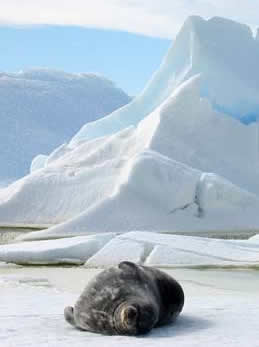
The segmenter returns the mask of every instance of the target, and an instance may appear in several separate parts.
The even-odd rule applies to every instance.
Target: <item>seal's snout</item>
[[[116,330],[119,334],[136,335],[137,331],[138,310],[136,306],[132,304],[126,303],[122,303],[116,308],[114,316],[114,325]]]
[[[121,319],[124,324],[128,326],[135,326],[136,324],[138,313],[137,308],[133,306],[129,305],[131,306],[127,306],[122,310],[121,315]]]
[[[137,333],[140,334],[145,334],[149,332],[156,324],[158,320],[158,314],[152,305],[148,304],[145,304],[140,307],[139,316],[137,327]]]
[[[126,303],[119,306],[116,313],[119,320],[116,319],[117,323],[116,325],[117,331],[124,334],[133,335],[145,334],[149,332],[153,328],[157,322],[158,318],[158,313],[151,304],[147,303],[140,302],[138,303],[132,303],[130,304]]]

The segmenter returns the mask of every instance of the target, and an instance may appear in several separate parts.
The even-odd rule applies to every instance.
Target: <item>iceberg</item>
[[[131,103],[112,113],[103,119],[85,125],[71,140],[71,145],[75,146],[77,142],[111,134],[131,125],[135,125],[160,105],[181,83],[198,74],[202,76],[200,95],[205,96],[211,103],[215,109],[247,122],[257,119],[259,115],[259,102],[258,98],[259,88],[259,73],[257,68],[259,57],[259,48],[258,41],[254,38],[251,30],[248,26],[226,19],[217,17],[207,20],[197,16],[192,16],[187,19],[158,70],[152,77],[143,91]]]
[[[82,125],[89,121],[93,121],[108,114],[117,108],[123,106],[132,99],[109,80],[103,77],[92,74],[74,74],[48,69],[35,68],[15,73],[0,73],[0,161],[1,165],[0,180],[16,179],[23,176],[29,172],[30,162],[33,160],[33,170],[35,162],[33,158],[40,153],[46,155],[53,151],[56,147],[69,140],[74,133],[78,131]],[[44,162],[37,159],[37,168],[43,167]]]
[[[49,226],[49,229],[24,235],[24,240],[34,240],[116,232],[124,233],[132,230],[181,233],[234,232],[257,230],[259,226],[258,139],[256,123],[244,124],[238,119],[243,117],[241,109],[238,117],[231,117],[230,113],[237,108],[240,92],[251,112],[256,110],[250,98],[252,85],[257,96],[257,85],[252,83],[251,77],[241,79],[245,66],[231,70],[229,53],[238,66],[242,63],[233,55],[238,49],[234,36],[238,38],[245,47],[251,46],[251,52],[256,52],[257,43],[246,26],[219,18],[206,21],[198,17],[191,17],[186,22],[160,68],[154,75],[142,93],[127,105],[96,122],[89,123],[74,136],[71,141],[56,148],[47,158],[38,156],[33,163],[31,174],[0,190],[0,226]],[[208,53],[212,41],[217,48],[225,48],[222,56],[219,50],[213,58]],[[221,39],[223,31],[227,31],[226,37],[233,39],[233,47]],[[233,72],[231,89],[225,80],[227,75],[225,70]],[[220,91],[215,89],[221,81]],[[204,94],[204,85],[209,92]],[[242,86],[242,94],[239,87],[239,81]],[[227,65],[222,66],[222,58]]]
[[[242,228],[259,226],[259,219],[254,211],[259,207],[259,199],[254,193],[257,189],[257,173],[250,149],[255,140],[255,125],[246,126],[227,116],[214,111],[208,101],[199,97],[200,78],[196,76],[183,83],[156,109],[135,127],[129,127],[111,135],[86,141],[73,148],[64,146],[57,149],[48,159],[45,168],[35,171],[0,192],[0,225],[54,225],[50,229],[26,235],[25,238],[48,238],[106,232],[127,232],[132,230],[175,231],[187,231],[226,229],[234,230],[239,221]],[[245,143],[240,146],[240,136],[245,139]],[[224,142],[229,130],[232,136]],[[237,211],[243,217],[236,218]],[[206,172],[210,168],[214,175]]]

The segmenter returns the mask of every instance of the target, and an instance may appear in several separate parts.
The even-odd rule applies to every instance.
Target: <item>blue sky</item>
[[[131,95],[134,95],[141,90],[155,69],[157,69],[163,57],[166,53],[171,43],[170,39],[154,38],[141,35],[118,31],[94,29],[66,26],[31,26],[26,28],[8,27],[0,27],[0,50],[1,54],[0,67],[0,71],[13,72],[32,67],[46,67],[63,70],[69,72],[94,72],[105,76],[113,80],[118,86],[122,88]]]
[[[169,40],[173,39],[188,16],[193,15],[199,15],[205,18],[216,16],[226,17],[249,25],[254,31],[259,24],[259,0],[134,0],[7,0],[2,0],[0,4],[0,47],[1,51],[0,71],[15,71],[29,67],[41,66],[61,69],[73,72],[97,72],[110,78],[129,93],[134,95],[140,91],[160,63],[169,46]]]

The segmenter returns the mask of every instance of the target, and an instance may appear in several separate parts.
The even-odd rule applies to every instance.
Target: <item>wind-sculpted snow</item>
[[[38,241],[13,244],[0,246],[1,252],[2,252],[0,258],[7,262],[12,262],[22,264],[74,264],[78,265],[84,263],[87,259],[93,255],[116,235],[114,234],[103,234],[84,237],[68,238],[61,240],[56,240],[36,242]]]
[[[29,172],[31,159],[40,153],[47,154],[61,144],[69,140],[74,133],[79,130],[81,126],[89,121],[93,121],[108,114],[117,108],[129,102],[130,98],[110,81],[102,77],[91,74],[70,74],[60,71],[45,69],[34,69],[17,73],[0,73],[0,161],[1,165],[0,180],[19,178]]]
[[[119,264],[123,260],[132,261],[141,264],[164,267],[185,267],[216,266],[220,267],[229,266],[237,267],[248,266],[254,267],[259,266],[259,244],[253,241],[253,239],[246,241],[237,241],[213,239],[206,238],[163,234],[155,233],[149,231],[145,232],[136,231],[127,233],[117,236],[113,233],[109,233],[53,240],[24,242],[0,246],[0,261],[19,264],[81,264],[85,263],[85,267],[106,267]]]
[[[222,114],[215,113],[207,101],[199,97],[199,78],[195,77],[184,83],[161,105],[141,122],[137,128],[130,127],[112,135],[83,142],[77,146],[64,145],[55,150],[45,162],[45,168],[33,172],[0,192],[0,225],[54,225],[49,229],[28,235],[27,238],[48,238],[107,232],[125,232],[133,230],[180,231],[224,230],[229,229],[254,228],[259,226],[259,218],[256,212],[259,205],[259,197],[245,190],[258,191],[258,183],[256,167],[251,151],[256,142],[254,125],[246,126]],[[215,174],[207,174],[209,170]]]
[[[234,183],[244,187],[249,190],[259,192],[258,175],[257,128],[255,124],[245,126],[239,122],[221,113],[214,111],[207,99],[200,98],[201,79],[197,76],[184,83],[156,110],[144,119],[138,126],[139,140],[141,142],[142,138],[147,139],[150,148],[169,157],[205,172],[213,172],[226,178]]]

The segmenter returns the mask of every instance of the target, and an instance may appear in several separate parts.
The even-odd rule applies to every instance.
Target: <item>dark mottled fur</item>
[[[113,267],[103,271],[93,280],[89,283],[76,303],[74,308],[70,307],[66,307],[64,313],[66,321],[76,327],[82,330],[111,335],[137,335],[146,333],[155,327],[170,323],[177,317],[182,310],[184,303],[184,293],[179,283],[171,277],[158,269],[143,266],[139,266],[130,262],[121,262],[118,267]]]

